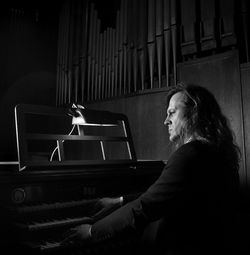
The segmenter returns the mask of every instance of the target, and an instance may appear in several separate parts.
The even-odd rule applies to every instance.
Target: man
[[[170,157],[160,177],[140,196],[136,199],[127,203],[107,216],[91,225],[87,224],[73,228],[63,243],[76,242],[84,244],[95,244],[109,242],[118,243],[123,240],[143,237],[149,226],[154,222],[160,222],[153,247],[144,241],[138,250],[142,249],[144,254],[148,253],[177,255],[188,254],[202,255],[207,254],[227,254],[232,249],[230,239],[234,233],[229,232],[233,227],[233,216],[238,185],[238,174],[239,152],[238,148],[234,143],[233,135],[228,125],[227,121],[213,95],[207,90],[201,86],[179,84],[169,90],[167,98],[167,116],[164,123],[168,129],[170,141],[176,143],[176,149]],[[122,202],[122,198],[101,200],[108,206]]]

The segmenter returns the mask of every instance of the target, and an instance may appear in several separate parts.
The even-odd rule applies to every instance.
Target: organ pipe
[[[225,8],[221,7],[223,3],[233,6],[236,0],[220,0],[217,21],[214,17],[215,10],[213,1],[207,0],[192,1],[192,5],[188,5],[185,0],[117,0],[115,13],[113,19],[113,25],[104,27],[103,22],[98,9],[93,0],[65,0],[60,15],[58,48],[57,71],[57,95],[56,99],[57,105],[67,104],[72,101],[84,101],[103,100],[145,90],[152,90],[156,88],[164,88],[177,83],[177,62],[185,55],[183,51],[194,54],[200,53],[204,50],[215,49],[218,45],[225,46],[235,45],[234,26],[232,18],[233,13],[232,8],[229,16]],[[194,23],[183,25],[180,18],[189,20],[190,14]],[[243,26],[246,22],[245,8],[242,8]],[[248,43],[247,38],[245,44],[248,58]],[[194,43],[195,48],[190,48],[189,42]],[[187,8],[191,9],[190,13],[184,12]],[[200,16],[196,17],[197,13],[196,9],[200,11]],[[198,25],[196,30],[196,20],[200,20]],[[245,32],[246,39],[249,33]],[[185,38],[184,42],[179,40]],[[210,6],[208,11],[206,6]]]

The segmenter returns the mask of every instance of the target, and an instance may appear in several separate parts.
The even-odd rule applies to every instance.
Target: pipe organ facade
[[[108,14],[112,24],[105,25],[105,20],[101,18],[103,12],[107,12],[107,8],[102,8],[93,0],[84,1],[80,0],[66,0],[61,10],[58,47],[57,82],[57,105],[63,105],[73,102],[90,102],[155,90],[163,89],[177,83],[177,63],[190,59],[213,54],[237,47],[239,41],[245,41],[245,53],[248,48],[247,32],[241,36],[237,35],[236,30],[246,25],[246,2],[242,0],[240,7],[235,8],[236,0],[222,0],[218,1],[204,0],[195,1],[175,0],[134,0],[104,1],[106,6],[112,5],[115,11]]]

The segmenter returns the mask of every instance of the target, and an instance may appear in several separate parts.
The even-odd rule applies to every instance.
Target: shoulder
[[[177,153],[187,153],[194,154],[206,152],[211,151],[211,152],[216,150],[216,146],[213,144],[212,143],[200,140],[195,140],[193,141],[192,141],[183,145],[174,152]]]
[[[209,158],[213,157],[213,155],[216,155],[216,146],[210,143],[202,141],[196,140],[194,140],[179,147],[171,156],[168,161],[169,163],[174,162],[192,163],[196,162]]]

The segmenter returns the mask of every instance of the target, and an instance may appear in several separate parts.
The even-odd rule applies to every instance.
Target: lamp
[[[83,126],[106,127],[113,127],[122,126],[124,131],[125,136],[127,136],[127,133],[126,133],[124,121],[117,116],[122,117],[118,114],[115,114],[111,112],[86,109],[83,105],[73,104],[68,113],[72,118],[72,125],[77,126],[79,135],[84,135],[84,133]],[[104,141],[124,141],[124,137],[114,137],[108,138],[107,134],[106,136],[102,137],[103,136],[93,136],[89,139],[99,141],[101,148],[103,160],[107,160],[104,145]],[[131,155],[130,150],[130,148],[129,151],[129,155]],[[128,148],[129,148],[129,144],[127,144]],[[102,138],[104,139],[100,139],[100,137]]]
[[[69,108],[69,115],[72,116],[72,125],[92,126],[102,126],[107,127],[116,126],[118,125],[118,121],[114,119],[110,118],[110,113],[103,111],[101,113],[98,111],[86,109],[84,106],[77,104],[73,104],[71,108],[70,110]]]

